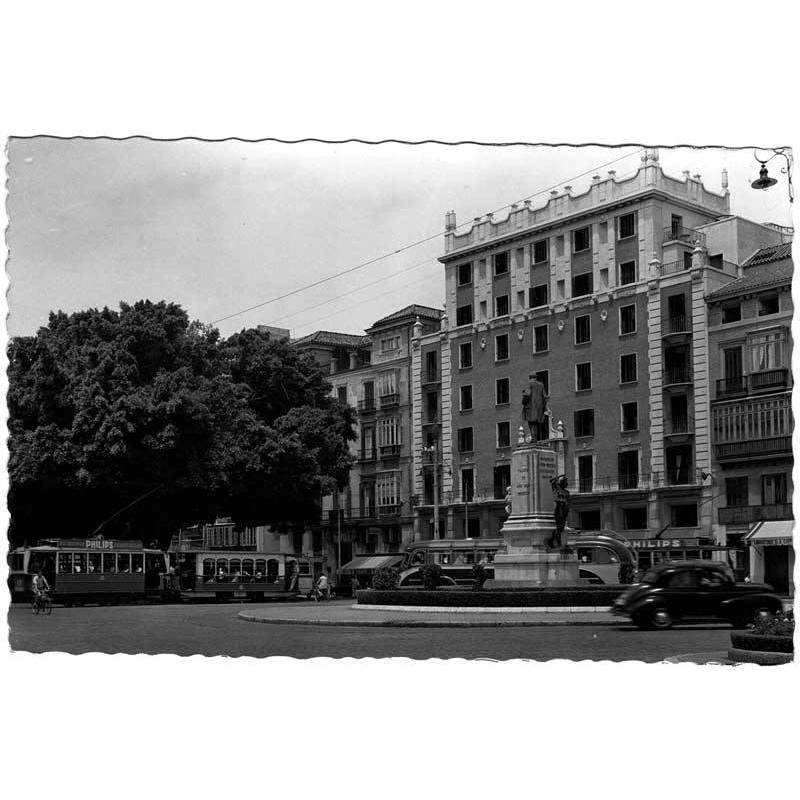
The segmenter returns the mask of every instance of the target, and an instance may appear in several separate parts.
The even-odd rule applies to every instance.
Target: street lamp
[[[757,154],[757,150],[754,150],[754,158],[761,166],[759,177],[750,184],[753,189],[765,190],[779,183],[776,179],[769,176],[766,164],[777,156],[782,156],[786,161],[786,167],[781,169],[781,173],[787,175],[787,178],[790,202],[793,202],[793,189],[791,175],[792,160],[787,148],[773,148],[773,155],[766,159],[760,159]]]

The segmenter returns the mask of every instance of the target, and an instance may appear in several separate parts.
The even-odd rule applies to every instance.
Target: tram
[[[313,585],[313,566],[308,558],[296,555],[239,551],[226,552],[214,551],[159,550],[144,547],[141,542],[105,539],[101,536],[85,539],[54,539],[42,541],[38,545],[16,548],[8,554],[9,575],[8,581],[12,602],[31,598],[33,577],[40,569],[47,580],[57,601],[67,606],[89,602],[117,602],[137,600],[248,599],[258,600],[309,592]]]
[[[493,564],[495,555],[504,545],[504,539],[496,537],[471,539],[441,539],[414,542],[408,546],[400,567],[399,585],[404,588],[421,585],[420,568],[426,564],[439,564],[442,569],[442,576],[444,584],[472,586],[473,581],[472,568],[473,564],[483,564],[488,578],[494,578]],[[627,572],[632,578],[637,562],[636,552],[624,537],[612,531],[583,533],[568,530],[568,545],[576,551],[579,563],[579,576],[582,581],[594,584],[616,584],[621,582],[622,566],[628,566]]]

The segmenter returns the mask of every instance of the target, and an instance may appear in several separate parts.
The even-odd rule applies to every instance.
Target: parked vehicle
[[[634,585],[616,599],[611,609],[613,613],[628,616],[640,629],[668,629],[677,621],[722,619],[742,628],[760,616],[772,615],[782,610],[782,601],[768,584],[736,583],[731,568],[722,562],[704,561],[666,562],[648,571],[642,578],[640,583]]]

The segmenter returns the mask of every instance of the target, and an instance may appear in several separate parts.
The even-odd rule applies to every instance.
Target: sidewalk
[[[431,628],[452,627],[529,627],[552,626],[623,626],[631,624],[626,618],[613,616],[609,611],[547,611],[531,608],[508,610],[499,609],[451,610],[405,610],[396,608],[355,606],[352,600],[324,603],[299,603],[286,606],[264,605],[249,605],[237,613],[238,618],[245,621],[271,624],[370,627],[427,627]]]

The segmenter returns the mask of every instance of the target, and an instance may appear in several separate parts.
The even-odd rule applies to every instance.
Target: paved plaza
[[[541,615],[540,624],[520,624],[520,615],[484,614],[466,615],[391,613],[383,614],[383,626],[363,625],[362,611],[352,609],[350,600],[326,604],[300,603],[287,606],[260,604],[157,605],[106,606],[71,608],[56,607],[51,617],[34,617],[26,605],[13,605],[9,612],[10,644],[13,650],[37,652],[156,654],[252,656],[329,657],[370,657],[522,659],[547,660],[552,658],[656,662],[684,654],[723,653],[729,645],[731,629],[726,625],[679,626],[669,631],[642,632],[622,620],[603,620],[603,614],[562,615],[570,619],[557,620],[557,615]],[[239,618],[239,614],[273,616],[274,622],[258,624]],[[480,615],[481,626],[465,625]],[[348,619],[357,624],[342,624]]]

